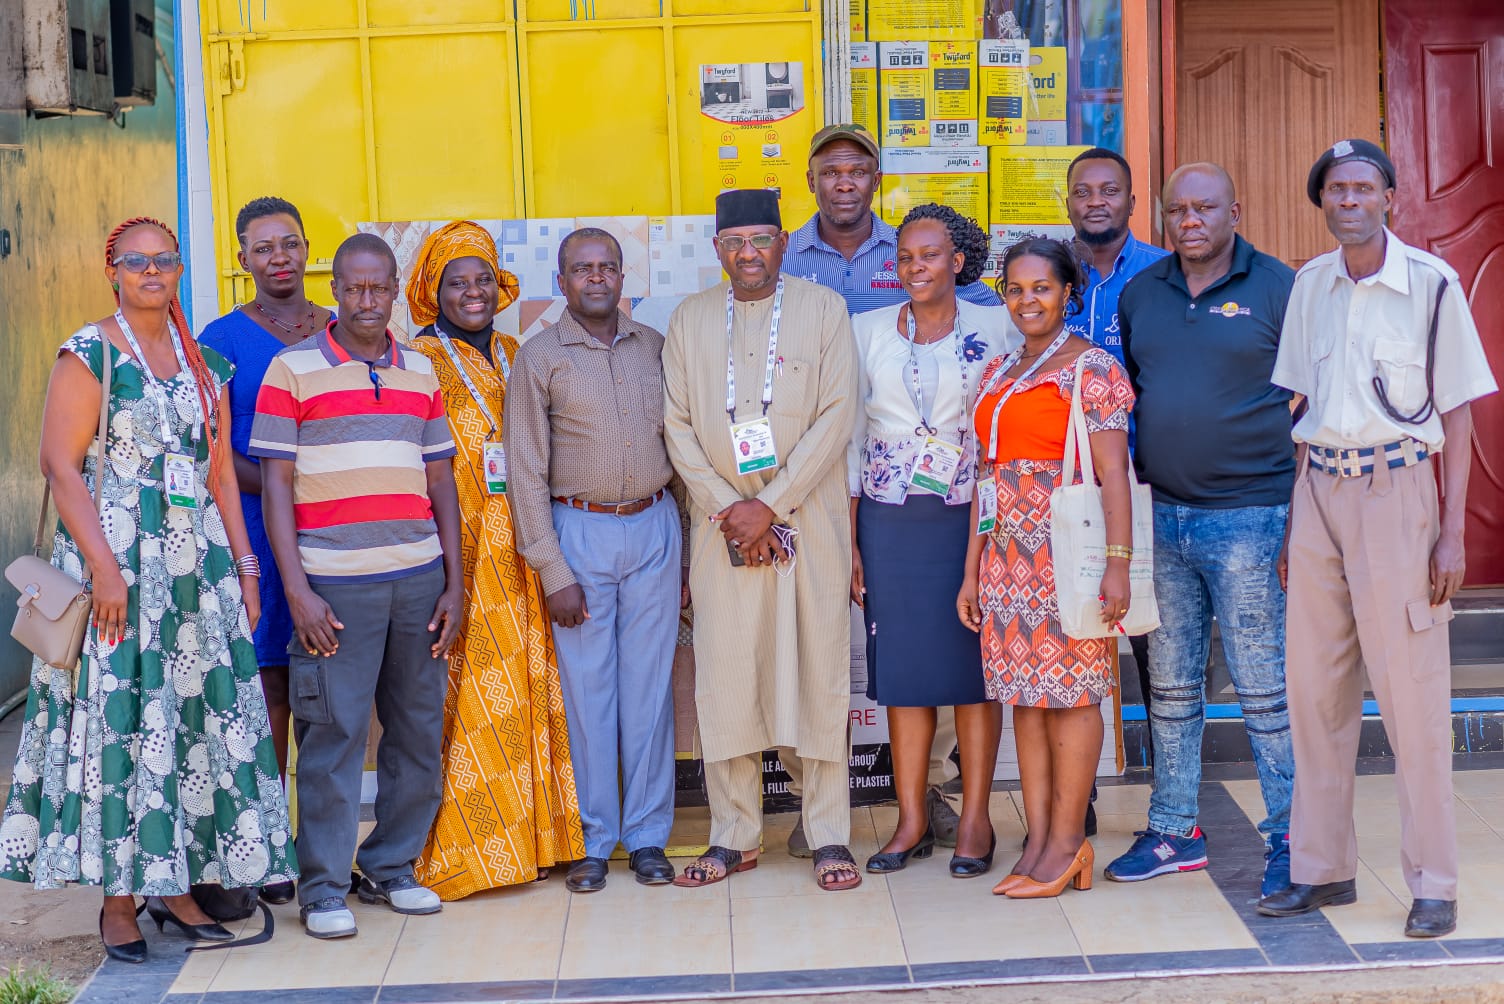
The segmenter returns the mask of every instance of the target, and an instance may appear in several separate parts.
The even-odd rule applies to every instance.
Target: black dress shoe
[[[1287,888],[1262,898],[1257,905],[1257,911],[1264,916],[1284,917],[1301,915],[1325,906],[1348,905],[1357,901],[1355,880],[1350,880],[1320,884],[1294,884]]]
[[[607,880],[608,865],[606,858],[587,857],[574,863],[570,868],[565,883],[567,890],[576,893],[586,893],[598,891],[604,888]]]
[[[99,919],[100,937],[108,958],[124,963],[133,964],[142,964],[148,960],[148,949],[146,941],[142,939],[119,945],[112,945],[104,941],[103,926],[104,912],[101,908]],[[137,908],[138,917],[142,908]]]
[[[259,893],[259,899],[271,905],[284,905],[293,901],[296,895],[296,883],[288,881],[270,884],[262,887]]]
[[[234,934],[215,921],[205,924],[193,924],[183,921],[174,914],[164,900],[158,897],[148,897],[145,905],[147,913],[156,923],[160,931],[165,931],[165,926],[170,924],[176,928],[187,938],[198,941],[231,941],[235,938]]]
[[[675,876],[675,870],[660,847],[644,847],[632,852],[629,857],[629,863],[638,883],[646,885],[661,885],[671,883]]]
[[[1416,898],[1408,915],[1404,933],[1406,937],[1419,938],[1432,938],[1444,936],[1455,931],[1457,918],[1457,904],[1455,900],[1426,899]]]
[[[885,874],[903,870],[910,859],[921,860],[929,858],[932,854],[936,843],[936,838],[933,830],[927,829],[924,835],[911,847],[903,851],[875,853],[867,861],[865,866],[868,873]]]
[[[989,851],[982,858],[975,858],[958,855],[953,856],[949,865],[950,874],[954,877],[961,878],[972,878],[985,874],[991,868],[996,847],[996,838],[995,832],[990,842]]]

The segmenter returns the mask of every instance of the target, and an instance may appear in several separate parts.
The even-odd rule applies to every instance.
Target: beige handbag
[[[1072,639],[1110,638],[1113,629],[1102,620],[1098,589],[1106,567],[1106,527],[1100,487],[1096,484],[1081,396],[1084,357],[1077,359],[1061,481],[1051,495],[1051,544],[1059,614],[1063,632]],[[1132,635],[1146,634],[1161,624],[1153,583],[1153,527],[1151,490],[1139,482],[1131,462],[1128,469],[1131,505],[1133,555],[1130,561],[1130,606],[1121,623],[1122,634]],[[1079,459],[1081,483],[1074,483]]]
[[[80,582],[41,557],[50,499],[49,484],[44,491],[32,553],[15,559],[5,570],[5,579],[21,593],[11,635],[48,665],[73,672],[76,686],[77,668],[92,609],[89,571],[84,567],[84,581]],[[97,440],[95,496],[96,514],[102,509],[101,480],[104,476],[112,365],[110,346],[107,336],[100,330],[103,353],[103,371],[100,415]]]

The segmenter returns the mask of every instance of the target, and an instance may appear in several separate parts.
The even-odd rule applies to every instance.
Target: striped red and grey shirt
[[[305,574],[310,582],[347,583],[391,580],[442,566],[442,551],[427,490],[426,463],[455,455],[437,380],[425,355],[403,347],[388,333],[388,352],[372,365],[349,355],[332,336],[333,321],[327,330],[281,351],[269,366],[258,396],[248,452],[253,456],[292,461],[295,520]]]

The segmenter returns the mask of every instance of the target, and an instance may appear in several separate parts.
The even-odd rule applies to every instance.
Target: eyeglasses
[[[720,248],[734,253],[740,251],[745,245],[750,243],[753,248],[759,250],[766,250],[773,246],[779,235],[759,234],[749,237],[737,235],[718,236],[714,239]]]
[[[166,272],[174,270],[182,264],[182,255],[178,252],[173,251],[150,255],[134,252],[122,254],[110,263],[115,266],[123,265],[127,272],[138,274],[146,272],[149,264],[154,264],[159,272]]]

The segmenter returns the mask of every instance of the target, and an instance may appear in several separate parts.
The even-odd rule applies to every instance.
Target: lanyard
[[[778,360],[777,349],[784,284],[784,279],[780,274],[774,294],[761,401],[762,415],[766,415],[772,400],[772,386],[776,365]],[[732,423],[736,424],[735,355],[733,342],[734,308],[733,290],[728,286],[726,297],[727,320],[726,327],[728,352],[726,409]]]
[[[932,424],[933,401],[925,401],[916,346],[917,328],[911,301],[907,313],[908,362],[910,373],[909,395],[920,415],[921,426],[915,429],[915,435],[934,435],[936,431]],[[960,434],[964,443],[969,382],[968,366],[965,359],[963,341],[960,334],[960,312],[958,299],[955,320],[949,337],[954,338],[953,345],[961,375],[962,424]]]
[[[993,411],[986,460],[990,463],[995,462],[998,438],[998,425],[1002,408],[1021,384],[1034,374],[1065,342],[1071,335],[1069,328],[1063,328],[1044,352],[1026,371],[1013,381],[999,399]],[[1010,368],[1018,362],[1022,355],[1024,346],[1020,346],[1004,360],[989,383],[978,396],[978,407],[985,397],[999,382]]]
[[[434,331],[458,373],[464,385],[477,407],[485,417],[489,426],[486,441],[494,440],[499,430],[495,416],[490,407],[472,380],[458,352],[449,336],[435,322]],[[504,347],[500,347],[500,362],[503,372],[504,386],[509,382],[510,368],[506,361]]]
[[[165,448],[172,444],[181,444],[180,440],[172,434],[169,413],[169,395],[162,383],[157,379],[143,353],[131,327],[121,311],[117,311],[115,318],[144,378],[146,389],[157,405],[160,424],[160,438]],[[192,435],[193,443],[198,444],[203,417],[195,378],[187,363],[180,335],[170,320],[168,324],[170,338],[180,369],[180,373],[193,390],[194,421]]]

